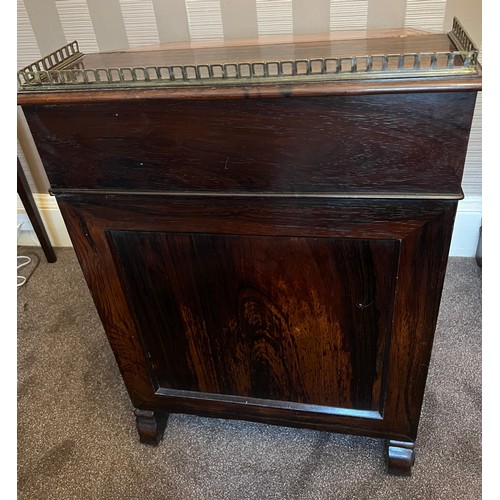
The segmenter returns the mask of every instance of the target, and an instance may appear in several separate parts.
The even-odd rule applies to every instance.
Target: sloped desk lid
[[[478,49],[456,18],[449,34],[431,34],[414,30],[395,30],[364,33],[364,39],[351,34],[328,34],[321,37],[285,40],[278,39],[198,44],[183,46],[176,44],[121,51],[81,54],[77,40],[18,71],[18,93],[134,89],[147,89],[181,87],[273,86],[313,84],[327,84],[386,81],[399,82],[403,79],[440,81],[450,87],[465,79],[469,88],[480,88],[481,67],[478,61]]]

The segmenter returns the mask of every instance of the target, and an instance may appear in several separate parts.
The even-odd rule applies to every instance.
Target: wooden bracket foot
[[[168,417],[168,413],[164,413],[148,410],[135,409],[134,412],[136,419],[136,425],[140,440],[141,443],[155,446],[159,444],[163,436],[167,423]]]
[[[407,441],[387,440],[387,472],[394,475],[403,476],[411,476],[411,468],[414,464],[415,460],[415,449],[414,451],[415,442]]]

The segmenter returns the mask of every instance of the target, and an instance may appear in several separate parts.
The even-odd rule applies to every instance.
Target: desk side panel
[[[461,195],[461,182],[476,94],[472,92],[430,93],[269,99],[176,101],[167,100],[145,101],[130,100],[121,102],[26,107],[25,112],[52,188],[187,192],[191,191],[253,193],[380,193]]]

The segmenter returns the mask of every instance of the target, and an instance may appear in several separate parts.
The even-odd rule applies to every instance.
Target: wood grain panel
[[[348,97],[303,98],[264,100],[193,101],[187,102],[140,102],[128,101],[118,108],[112,104],[73,105],[26,107],[25,112],[37,144],[52,187],[186,191],[209,191],[305,193],[371,192],[430,193],[461,194],[460,182],[475,98],[475,94],[455,92]],[[59,168],[60,158],[64,158],[65,169]]]
[[[114,246],[126,289],[159,387],[347,408],[379,410],[386,339],[390,330],[398,249],[395,241],[333,240],[321,238],[283,238],[198,234],[177,234],[112,231],[109,236]]]
[[[220,418],[246,419],[262,422],[368,435],[394,439],[411,440],[415,439],[445,268],[456,202],[429,201],[303,200],[236,199],[228,197],[199,199],[118,195],[63,195],[58,199],[83,270],[102,319],[134,405],[139,408],[198,414]],[[183,232],[197,232],[207,235],[207,230],[229,234],[250,234],[288,239],[300,236],[307,241],[320,237],[325,242],[348,239],[375,240],[375,249],[381,240],[399,248],[399,254],[391,339],[387,351],[389,363],[381,381],[382,385],[383,415],[375,411],[346,409],[250,398],[161,389],[149,370],[151,362],[144,347],[139,345],[143,332],[137,328],[129,303],[129,292],[123,286],[123,277],[108,233],[115,232],[135,233],[133,238],[141,240],[141,234]],[[387,264],[373,260],[374,268],[384,270]],[[370,253],[385,258],[384,250]]]

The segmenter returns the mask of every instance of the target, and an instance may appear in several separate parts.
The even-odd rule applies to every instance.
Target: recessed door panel
[[[328,238],[121,231],[113,230],[108,235],[149,364],[150,373],[159,389],[171,389],[336,407],[381,411],[384,388],[385,357],[389,342],[399,249],[399,240],[332,239]]]

